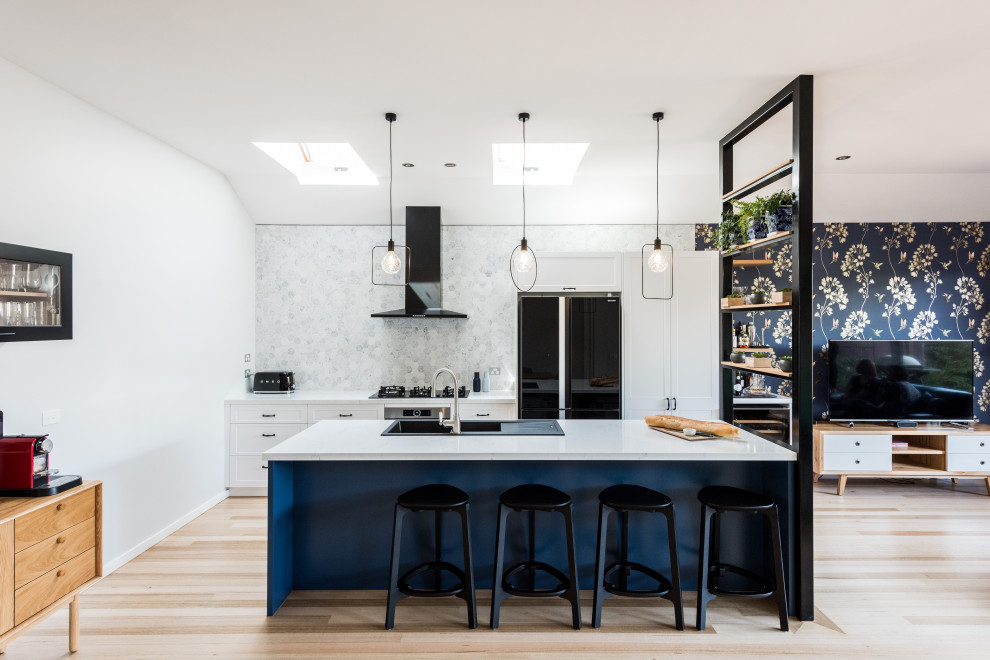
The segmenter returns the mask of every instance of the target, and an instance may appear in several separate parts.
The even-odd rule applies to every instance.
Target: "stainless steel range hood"
[[[440,207],[415,206],[406,208],[406,243],[410,251],[408,283],[405,288],[405,308],[371,314],[372,317],[389,318],[467,318],[466,314],[442,309],[442,283],[441,220]]]

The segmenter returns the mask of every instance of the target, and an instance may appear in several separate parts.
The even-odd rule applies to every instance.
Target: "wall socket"
[[[51,410],[43,411],[43,415],[42,426],[47,426],[56,424],[60,423],[61,415],[60,409]]]
[[[489,375],[492,376],[496,376],[500,375],[501,372],[500,367],[490,367],[488,371]]]
[[[251,355],[252,354],[248,353],[244,355],[244,362],[247,363],[251,362]]]

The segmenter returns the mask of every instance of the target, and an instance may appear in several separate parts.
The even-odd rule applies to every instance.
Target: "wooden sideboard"
[[[0,654],[4,651],[8,642],[48,616],[68,601],[70,605],[69,628],[69,650],[74,653],[79,647],[79,594],[102,576],[102,482],[86,480],[82,485],[53,496],[37,498],[0,498]]]
[[[937,425],[906,428],[876,424],[857,424],[851,428],[845,423],[820,422],[814,426],[814,456],[813,469],[816,482],[821,475],[839,475],[837,494],[842,495],[849,477],[984,479],[990,496],[990,425],[976,425],[973,431]],[[893,442],[907,442],[907,447],[894,447]]]

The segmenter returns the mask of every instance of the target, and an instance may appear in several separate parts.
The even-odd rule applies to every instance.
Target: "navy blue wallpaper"
[[[990,356],[990,319],[984,294],[990,280],[990,223],[829,223],[814,225],[813,299],[815,328],[814,402],[816,418],[825,414],[827,397],[827,339],[973,339],[978,419],[990,424],[990,376],[984,367]],[[771,291],[790,286],[791,263],[789,243],[766,249],[772,265],[734,269],[733,279],[738,285]],[[754,322],[766,345],[772,346],[778,355],[789,354],[790,311],[736,313],[734,318]],[[696,225],[696,250],[712,249],[711,240],[713,225]],[[777,391],[788,395],[790,382],[777,381]]]

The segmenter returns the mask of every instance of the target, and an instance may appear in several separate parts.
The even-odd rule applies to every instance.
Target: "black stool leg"
[[[531,590],[535,590],[536,571],[535,566],[536,528],[536,510],[531,510],[528,517],[529,521],[529,552],[528,556],[529,566],[527,572],[529,581],[527,586]]]
[[[777,507],[775,505],[766,512],[770,522],[771,543],[774,563],[775,583],[774,593],[778,608],[781,631],[788,631],[789,627],[786,592],[782,559],[782,552],[779,528]]]
[[[566,539],[568,555],[569,579],[569,590],[562,596],[572,604],[572,622],[574,630],[580,630],[582,624],[581,620],[579,588],[575,547],[575,538],[572,517],[572,507],[570,503],[560,510],[564,515],[566,531]]]
[[[669,558],[671,570],[671,580],[672,586],[670,599],[675,608],[675,624],[677,630],[684,630],[683,609],[683,602],[679,576],[679,567],[675,528],[674,504],[662,509],[667,521],[669,549]]]
[[[697,630],[704,630],[705,624],[707,603],[713,598],[708,589],[709,561],[710,548],[709,529],[710,520],[713,513],[706,505],[702,504],[701,513],[701,526],[699,546],[699,563],[696,626]]]
[[[439,590],[442,586],[442,570],[439,565],[442,559],[442,512],[438,509],[435,513],[435,558],[436,566],[433,572],[434,573],[435,587]]]
[[[504,558],[504,542],[505,530],[509,509],[500,503],[498,509],[498,518],[495,545],[496,549],[494,564],[490,626],[493,630],[498,628],[500,603],[507,596],[502,586],[502,578]]]
[[[606,561],[607,527],[611,509],[604,504],[600,502],[599,506],[598,529],[598,537],[596,553],[596,567],[594,589],[593,616],[593,628],[601,628],[601,612],[603,600],[608,597],[607,593],[604,588],[604,572]]]
[[[391,630],[394,624],[395,605],[403,596],[398,588],[400,548],[403,518],[406,512],[405,508],[396,503],[394,511],[392,546],[390,569],[389,591],[387,604],[386,629]]]
[[[623,565],[619,571],[619,588],[623,590],[628,589],[628,577],[631,571],[625,565],[628,561],[628,531],[629,511],[621,511],[621,529],[619,553],[619,560]]]
[[[474,629],[478,628],[472,561],[471,562],[472,552],[470,537],[469,516],[469,505],[466,503],[457,509],[461,517],[462,531],[462,540],[464,555],[464,563],[465,583],[462,595],[467,604],[468,612],[469,628]]]

